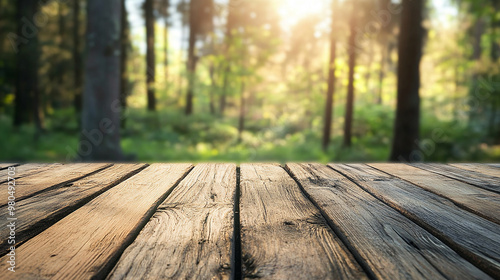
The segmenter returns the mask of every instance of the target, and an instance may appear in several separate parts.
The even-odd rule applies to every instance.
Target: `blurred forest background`
[[[384,161],[388,160],[433,161],[500,161],[500,0],[171,0],[0,0],[0,161],[68,161],[83,160],[194,161]]]

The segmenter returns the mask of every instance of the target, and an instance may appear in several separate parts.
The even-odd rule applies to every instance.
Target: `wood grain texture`
[[[493,192],[500,193],[500,177],[496,177],[478,173],[473,171],[466,170],[452,166],[443,164],[425,164],[417,163],[412,165],[422,169],[426,170],[460,181],[482,188]]]
[[[45,164],[32,163],[28,164],[25,164],[18,166],[15,167],[15,173],[14,178],[17,179],[23,177],[28,176],[45,171],[54,169],[62,166],[62,164]],[[2,183],[7,182],[8,178],[7,180],[9,170],[7,169],[3,169],[5,170],[0,170],[0,183]]]
[[[0,170],[7,169],[9,167],[19,165],[15,163],[0,163]]]
[[[240,208],[242,254],[244,278],[285,279],[366,279],[366,276],[351,254],[345,247],[328,225],[316,207],[304,196],[295,182],[281,166],[269,164],[242,164],[240,184],[241,189]]]
[[[233,210],[236,187],[236,164],[199,164],[189,174],[172,192],[160,206],[157,211],[135,240],[124,252],[108,279],[229,279],[231,268],[231,240],[233,232]]]
[[[446,198],[450,200],[460,207],[472,212],[500,225],[500,195],[496,193],[462,182],[428,171],[419,168],[404,164],[380,163],[375,164],[369,164],[370,166],[414,184],[426,190]]]
[[[153,164],[134,176],[105,192],[33,238],[29,240],[17,249],[16,254],[19,261],[15,273],[4,274],[3,279],[89,279],[93,277],[102,278],[116,259],[118,255],[133,239],[158,205],[172,188],[191,168],[191,164]],[[5,255],[0,261],[0,270],[6,271],[8,266]]]
[[[54,187],[61,186],[84,177],[91,173],[96,172],[112,165],[110,164],[98,163],[100,164],[77,163],[75,164],[62,165],[50,167],[49,169],[16,179],[15,184],[16,188],[15,192],[16,202],[18,202],[25,198],[47,189]],[[0,206],[6,205],[8,201],[6,196],[0,196]],[[0,185],[0,188],[8,186],[6,182]]]
[[[411,219],[439,238],[475,265],[492,276],[500,279],[500,225],[493,223],[458,207],[448,200],[430,192],[424,190],[414,185],[362,164],[341,165],[337,164],[329,166],[351,179],[362,188]]]
[[[489,279],[487,275],[461,257],[438,239],[393,209],[360,188],[347,178],[324,165],[316,164],[288,164],[287,166],[301,184],[316,205],[320,206],[324,213],[353,250],[362,260],[365,267],[371,271],[375,278],[384,279]]]
[[[500,169],[496,167],[485,164],[467,163],[460,163],[456,164],[449,164],[452,166],[463,169],[494,177],[500,177]]]
[[[110,188],[145,166],[144,164],[116,164],[102,171],[79,180],[39,194],[20,201],[16,205],[15,216],[19,222],[16,228],[16,242],[18,246],[45,229],[72,211],[78,206]],[[0,221],[0,254],[3,255],[7,253],[7,248],[10,247],[7,243],[7,238],[9,234],[9,230],[7,226],[9,222],[6,218]],[[3,206],[0,209],[0,213],[8,213],[7,206]]]

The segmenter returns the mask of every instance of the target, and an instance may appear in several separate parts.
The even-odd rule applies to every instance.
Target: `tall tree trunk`
[[[325,119],[324,123],[322,147],[326,151],[330,143],[331,135],[333,112],[333,107],[335,87],[335,74],[336,66],[335,68],[336,52],[336,34],[337,30],[336,25],[336,18],[337,0],[332,0],[332,19],[330,39],[330,55],[329,66],[327,95],[325,109]]]
[[[209,106],[210,114],[214,115],[215,113],[214,97],[214,93],[217,87],[217,85],[215,79],[215,71],[214,64],[212,63],[210,64],[209,73],[211,81],[211,89],[209,93]]]
[[[236,0],[229,0],[228,7],[228,12],[226,25],[225,52],[226,59],[225,60],[226,65],[223,73],[224,77],[223,78],[223,82],[221,94],[219,102],[219,111],[221,116],[223,116],[225,111],[226,105],[226,101],[228,92],[229,82],[231,71],[231,60],[229,56],[230,51],[232,43],[233,35],[232,33],[234,28],[235,20],[235,12],[234,10],[236,6],[235,2]]]
[[[497,115],[499,110],[500,96],[500,88],[497,86],[493,88],[490,98],[492,107],[490,121],[491,135],[493,139],[493,143],[497,144],[500,143],[500,131],[499,126],[496,122]],[[492,63],[498,67],[498,63],[500,56],[500,45],[498,42],[500,35],[500,21],[497,15],[493,14],[491,18],[491,25],[490,44],[491,48],[490,52],[490,56]],[[500,1],[495,1],[493,4],[494,11],[500,11]]]
[[[348,88],[346,108],[345,114],[344,133],[343,147],[351,147],[352,129],[353,112],[354,102],[354,74],[356,62],[356,49],[357,23],[356,16],[357,8],[356,1],[358,0],[353,0],[353,5],[351,13],[350,27],[349,50],[349,73],[348,80],[349,78]]]
[[[82,133],[78,153],[81,159],[87,161],[114,161],[123,160],[123,156],[120,143],[120,56],[114,55],[120,52],[121,46],[120,38],[121,22],[121,11],[122,5],[121,0],[88,0],[87,7],[87,13],[88,17],[86,43],[87,54],[85,68],[85,83],[83,99],[82,124]]]
[[[146,33],[146,40],[147,48],[146,52],[147,67],[146,71],[147,97],[147,105],[149,111],[156,111],[155,85],[155,20],[153,12],[153,0],[145,0],[145,11]]]
[[[401,19],[401,25],[399,37],[398,60],[398,67],[397,106],[394,133],[394,137],[390,159],[392,161],[404,161],[419,160],[418,154],[414,153],[418,150],[419,129],[420,119],[420,99],[419,95],[420,81],[420,63],[422,54],[423,40],[423,31],[422,23],[425,1],[402,0],[403,9]]]
[[[65,63],[64,62],[65,58],[62,54],[66,51],[67,47],[66,40],[65,35],[66,37],[66,21],[64,11],[63,1],[58,2],[59,24],[59,35],[61,38],[60,45],[59,43],[60,52],[59,56],[60,72],[57,77],[58,81],[58,96],[62,96],[61,95],[63,91],[64,81],[64,76],[65,70],[63,67]]]
[[[189,36],[188,59],[187,67],[188,73],[188,88],[186,98],[186,103],[185,114],[190,116],[193,112],[193,96],[195,76],[196,62],[195,52],[195,48],[197,32],[197,20],[196,16],[197,2],[199,0],[191,0],[190,5],[190,14],[189,18],[190,26]]]
[[[242,140],[242,132],[244,131],[245,119],[245,83],[242,79],[241,84],[240,103],[239,117],[238,130],[238,142],[241,142]]]
[[[168,87],[169,69],[168,49],[169,47],[169,31],[168,18],[169,17],[165,16],[164,21],[164,67],[165,83],[166,87]],[[167,1],[167,6],[168,4],[168,0]],[[167,8],[168,10],[168,5]]]
[[[471,59],[477,63],[481,60],[482,53],[483,51],[481,43],[482,42],[482,38],[486,30],[486,23],[484,18],[478,18],[474,24],[472,31],[472,45],[473,51]],[[472,98],[479,86],[479,74],[477,70],[475,70],[472,75],[471,81],[471,85],[470,89],[469,94]],[[480,110],[476,109],[477,110],[469,110],[469,126],[474,126],[473,120],[477,118]]]
[[[383,91],[383,87],[385,75],[385,71],[386,63],[388,53],[388,49],[385,45],[381,45],[381,56],[379,73],[378,92],[376,103],[380,105],[381,103],[382,105],[383,98],[382,100]]]
[[[185,20],[184,19],[185,15],[186,14],[182,13],[181,18],[181,38],[179,54],[179,65],[183,65],[184,50],[185,40],[186,42],[185,33],[186,35],[185,29],[186,29],[184,25]],[[183,78],[182,71],[179,71],[178,80],[177,79],[178,96],[181,96],[182,94]],[[180,6],[185,7],[185,0],[181,0]]]
[[[17,71],[15,101],[15,107],[13,123],[17,126],[34,121],[38,132],[42,129],[42,120],[40,114],[39,104],[38,71],[39,58],[38,29],[35,25],[32,20],[38,9],[38,1],[34,0],[17,0],[17,20],[18,24],[17,33],[18,38],[17,47]]]
[[[122,114],[125,114],[125,110],[127,109],[128,83],[127,65],[129,44],[129,32],[128,15],[126,7],[126,0],[121,0],[121,8],[122,6],[121,19],[120,42],[121,42],[120,63],[120,102],[122,109]],[[126,118],[122,118],[121,123],[121,127],[124,128],[126,124]]]
[[[80,0],[73,0],[73,47],[74,75],[74,105],[76,113],[80,113],[82,109],[82,90],[83,86],[82,67],[82,56],[80,38]]]

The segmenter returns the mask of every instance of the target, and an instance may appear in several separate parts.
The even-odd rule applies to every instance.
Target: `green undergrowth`
[[[122,147],[125,153],[142,162],[267,162],[305,161],[330,162],[363,162],[386,161],[389,156],[394,115],[391,110],[382,106],[361,106],[356,109],[353,133],[352,147],[348,148],[342,147],[342,118],[336,114],[332,143],[325,153],[321,148],[321,135],[322,119],[319,115],[312,118],[312,122],[305,122],[299,118],[265,119],[248,119],[240,141],[238,140],[237,119],[229,117],[224,118],[207,114],[200,114],[187,117],[180,111],[148,113],[143,110],[133,109],[129,110],[125,118],[126,127],[122,131]],[[71,152],[77,148],[79,129],[75,120],[75,114],[70,110],[60,110],[46,117],[45,130],[41,135],[36,135],[33,126],[25,126],[13,129],[10,117],[0,115],[0,142],[2,146],[0,154],[0,161],[14,161],[63,162],[71,160]],[[423,116],[421,134],[423,141],[422,153],[424,161],[500,161],[500,147],[481,142],[482,133],[475,130],[470,125],[443,121],[431,116]]]

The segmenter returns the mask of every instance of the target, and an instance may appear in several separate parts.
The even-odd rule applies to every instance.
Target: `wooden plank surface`
[[[467,163],[460,163],[456,164],[449,164],[452,166],[463,169],[494,177],[500,177],[500,169],[496,167],[485,164]]]
[[[16,243],[18,246],[37,234],[47,228],[79,206],[130,176],[145,166],[144,164],[115,164],[109,168],[74,182],[39,194],[20,201],[15,206],[14,216],[19,222],[16,228]],[[4,255],[7,253],[9,230],[6,226],[11,222],[3,218],[0,222],[0,255]],[[0,208],[0,213],[8,213],[7,205]]]
[[[236,187],[236,164],[199,164],[189,174],[172,192],[162,204],[135,240],[124,252],[108,279],[229,279],[231,268],[231,241],[233,233],[233,210]]]
[[[453,179],[428,171],[408,165],[403,164],[381,163],[369,164],[369,165],[389,174],[400,178],[424,189],[446,198],[450,200],[459,206],[498,224],[500,224],[500,195],[496,193]]]
[[[460,181],[491,191],[498,193],[500,193],[500,177],[496,177],[478,173],[473,171],[466,170],[452,166],[443,164],[433,164],[427,163],[425,164],[417,163],[412,165],[422,169],[426,170]]]
[[[118,256],[133,239],[155,210],[157,205],[163,200],[172,188],[191,168],[191,164],[153,164],[134,176],[100,195],[41,233],[29,240],[17,249],[16,254],[18,265],[15,273],[4,273],[3,279],[89,279],[93,277],[102,278],[108,271]],[[7,271],[7,256],[0,258],[0,270]]]
[[[14,171],[16,175],[12,176],[8,176],[9,169],[0,170],[0,183],[3,183],[8,181],[8,177],[12,177],[16,179],[49,170],[63,166],[62,164],[45,164],[32,163],[28,164],[24,164],[19,166],[16,166]]]
[[[374,278],[385,279],[489,279],[487,275],[464,259],[434,236],[417,225],[404,216],[360,188],[347,178],[324,165],[316,164],[288,164],[287,166],[301,184],[306,192],[316,205],[320,207],[345,241],[359,257],[364,265],[365,269],[369,269]]]
[[[329,227],[320,213],[302,193],[297,185],[284,169],[277,165],[267,164],[242,164],[240,184],[241,189],[240,208],[241,232],[241,244],[244,278],[285,279],[366,279],[366,276],[353,257]]]
[[[491,222],[458,207],[448,200],[400,179],[391,176],[362,164],[356,164],[342,165],[336,164],[329,166],[351,179],[365,190],[405,215],[439,238],[475,265],[494,277],[500,279],[500,225]],[[500,207],[500,203],[496,206]]]
[[[66,184],[103,169],[112,165],[110,164],[98,163],[100,164],[92,163],[75,163],[77,164],[72,164],[53,166],[52,167],[48,166],[46,170],[25,176],[15,180],[15,194],[16,202],[45,190]],[[6,196],[0,196],[0,206],[6,205],[8,201]],[[0,185],[0,188],[8,186],[6,182]]]
[[[15,163],[0,163],[0,170],[5,169],[7,169],[9,167],[19,165]]]

